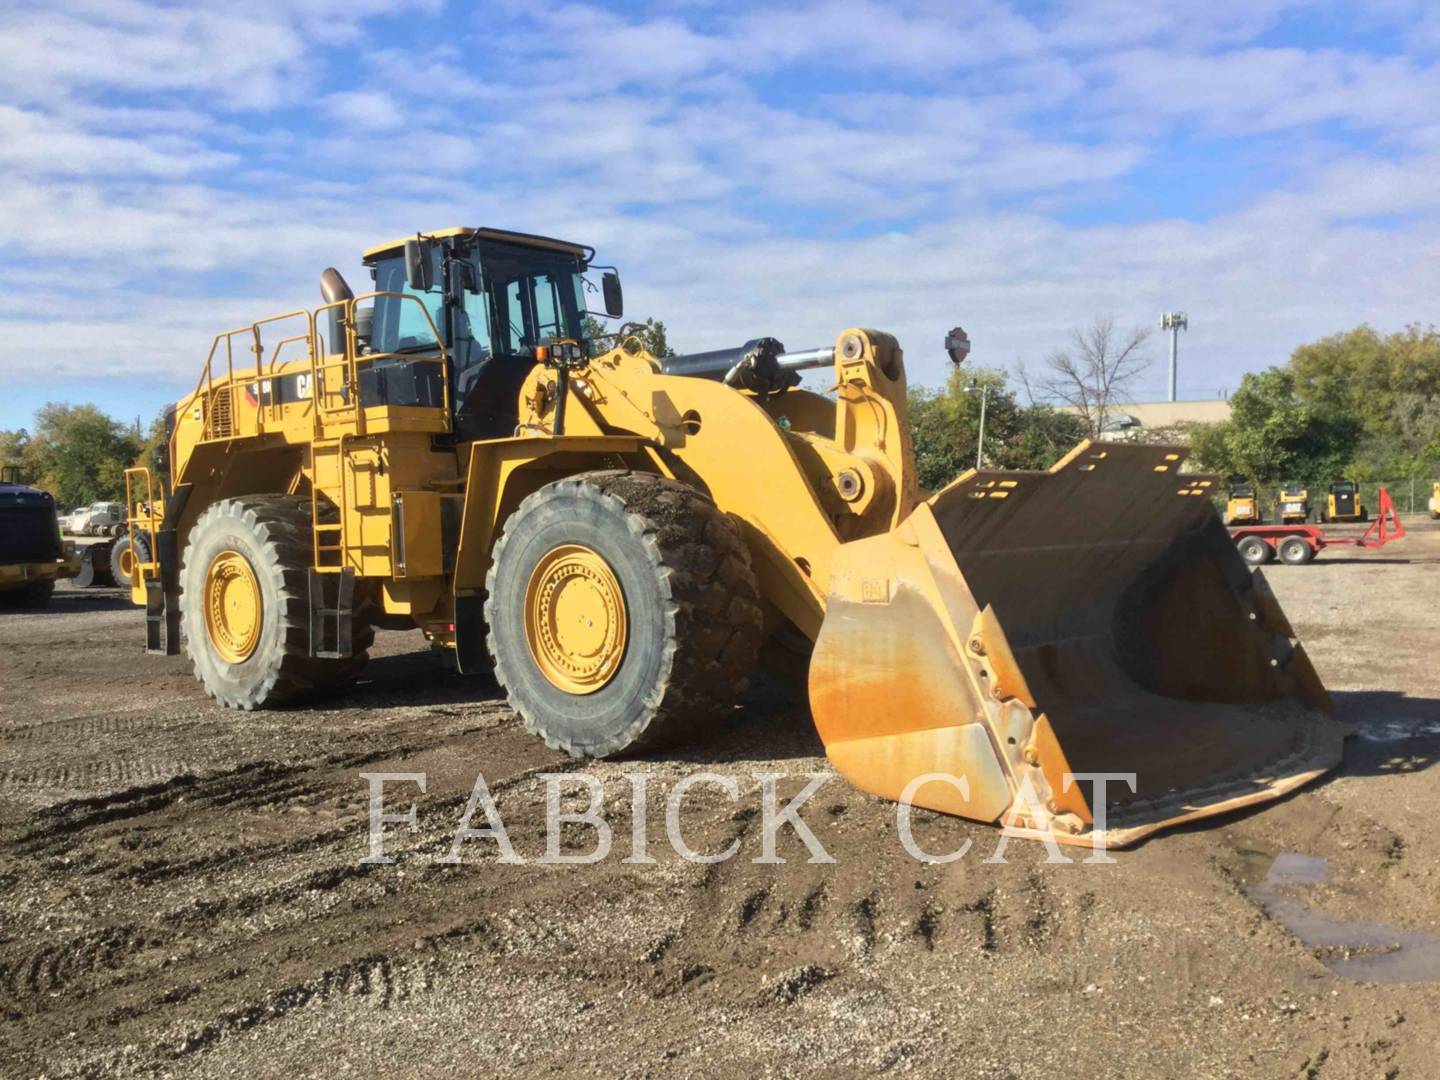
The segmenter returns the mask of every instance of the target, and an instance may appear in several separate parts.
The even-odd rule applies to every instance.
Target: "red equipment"
[[[1386,488],[1380,487],[1378,493],[1378,515],[1361,537],[1328,537],[1320,526],[1307,524],[1243,526],[1229,530],[1242,556],[1250,565],[1260,565],[1278,557],[1282,562],[1299,565],[1310,561],[1326,546],[1356,546],[1375,549],[1405,536],[1405,530]]]

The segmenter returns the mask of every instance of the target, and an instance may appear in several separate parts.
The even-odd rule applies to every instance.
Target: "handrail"
[[[323,435],[324,420],[325,416],[337,416],[351,409],[353,405],[345,398],[355,399],[358,388],[358,374],[354,371],[353,312],[349,300],[340,300],[319,307],[313,312],[311,328],[313,342],[311,350],[312,384],[312,396],[315,403],[315,434],[317,438]],[[339,312],[342,338],[337,352],[321,352],[319,337],[322,314],[334,311]],[[328,386],[324,372],[338,368],[342,385],[334,391]],[[341,404],[332,408],[325,403],[332,393],[339,395]],[[338,362],[329,362],[331,356],[339,357]],[[361,423],[357,413],[357,429]],[[326,342],[332,346],[338,343]]]
[[[357,296],[349,301],[352,329],[354,308],[361,302],[381,297],[394,297],[415,303],[419,308],[436,344],[437,357],[435,361],[440,365],[442,381],[442,407],[447,420],[450,415],[450,390],[448,352],[438,328],[428,309],[416,294],[387,291],[377,291]],[[362,358],[367,364],[379,359],[394,357],[414,361],[418,358],[412,353],[372,353],[356,358],[356,363]]]
[[[131,538],[131,555],[140,571],[142,581],[146,572],[158,570],[158,548],[155,524],[157,518],[163,518],[163,492],[158,514],[152,474],[148,466],[135,466],[124,470],[127,527]],[[144,504],[148,509],[146,515],[142,516],[136,513],[137,502],[134,496],[132,477],[137,474],[144,476],[146,496]],[[134,542],[137,528],[142,526],[148,536],[147,552],[149,557],[143,560],[138,558]]]
[[[417,304],[435,343],[436,358],[424,361],[440,363],[443,414],[449,427],[452,392],[447,348],[428,308],[418,295],[404,292],[376,291],[308,310],[300,309],[269,316],[215,335],[191,397],[203,396],[200,440],[215,439],[214,426],[217,402],[215,364],[223,340],[225,346],[226,382],[223,391],[229,396],[231,431],[227,438],[234,437],[234,418],[237,414],[235,395],[238,388],[235,377],[234,337],[245,333],[252,339],[248,350],[255,356],[254,376],[258,401],[260,381],[273,378],[283,346],[300,340],[307,343],[308,360],[312,379],[312,396],[316,438],[324,435],[324,419],[350,413],[355,422],[355,434],[364,435],[364,413],[359,400],[359,367],[387,357],[417,360],[412,353],[383,353],[357,354],[356,309],[359,303],[387,297]],[[306,321],[305,332],[281,339],[274,346],[267,366],[261,327],[297,317]],[[320,352],[320,328],[325,312],[340,310],[343,338],[337,352]],[[257,433],[264,431],[267,416],[272,421],[278,419],[280,407],[272,390],[270,407],[257,410]],[[326,387],[324,374],[330,370],[339,373],[341,385],[333,389]],[[327,405],[327,399],[334,394],[341,399],[335,406]]]
[[[262,380],[269,380],[271,384],[271,395],[268,414],[271,420],[278,420],[282,406],[275,386],[276,366],[279,362],[280,353],[287,344],[299,341],[305,342],[307,347],[307,355],[304,359],[309,360],[313,359],[314,335],[307,329],[307,333],[283,339],[275,344],[267,370],[262,375],[257,372],[257,401],[260,395]],[[266,415],[263,410],[256,414],[262,417]],[[263,421],[259,426],[263,428]]]
[[[412,302],[418,306],[436,344],[437,358],[442,374],[442,405],[448,428],[450,412],[450,392],[448,353],[433,318],[419,296],[409,293],[389,291],[376,291],[318,307],[312,315],[312,333],[316,342],[311,350],[317,436],[323,434],[324,418],[348,414],[354,419],[356,435],[364,435],[364,413],[359,396],[359,370],[362,363],[369,367],[375,360],[393,357],[414,361],[417,357],[408,353],[369,353],[362,356],[357,354],[356,325],[356,308],[360,303],[386,297]],[[323,313],[339,309],[344,338],[341,351],[321,353],[319,335]],[[324,372],[339,369],[343,377],[343,386],[336,391],[325,385]],[[326,403],[331,394],[341,395],[341,403],[332,407]],[[332,356],[339,357],[334,361],[328,360]]]
[[[255,371],[257,382],[263,375],[263,349],[260,327],[285,320],[300,318],[306,320],[306,333],[282,341],[310,339],[314,343],[314,315],[306,309],[297,309],[256,320],[249,324],[216,334],[194,391],[196,396],[204,389],[206,395],[204,409],[201,418],[201,440],[210,437],[215,402],[214,385],[214,365],[216,353],[223,339],[226,346],[226,393],[230,396],[231,416],[236,415],[234,395],[236,389],[234,365],[233,338],[239,334],[250,334],[253,340],[250,350],[256,357]]]

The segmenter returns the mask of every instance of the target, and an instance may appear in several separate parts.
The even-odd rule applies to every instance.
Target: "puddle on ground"
[[[1376,743],[1406,742],[1415,739],[1440,736],[1440,721],[1405,719],[1406,720],[1367,721],[1358,726],[1356,733],[1361,740]]]
[[[1261,882],[1243,890],[1270,916],[1306,945],[1316,950],[1318,958],[1334,973],[1356,981],[1395,984],[1440,980],[1440,937],[1371,923],[1344,920],[1310,907],[1299,895],[1305,888],[1328,883],[1331,874],[1326,859],[1293,852],[1282,852],[1274,859]]]

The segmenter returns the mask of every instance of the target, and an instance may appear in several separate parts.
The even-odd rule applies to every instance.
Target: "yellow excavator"
[[[333,268],[321,275],[323,303],[216,335],[196,388],[170,412],[167,478],[136,468],[127,475],[132,597],[145,606],[148,648],[188,654],[205,689],[223,705],[248,710],[327,695],[356,677],[377,627],[418,627],[465,672],[491,673],[528,730],[573,756],[627,755],[694,738],[731,715],[757,663],[807,671],[812,717],[834,768],[867,792],[1065,842],[1127,844],[1166,825],[1277,797],[1338,764],[1344,731],[1293,629],[1260,576],[1245,567],[1211,503],[1215,479],[1181,472],[1182,449],[1083,442],[1049,471],[968,471],[934,496],[918,490],[907,419],[905,362],[895,338],[873,329],[845,328],[830,345],[796,352],[765,336],[733,349],[670,357],[651,356],[626,326],[604,350],[583,339],[588,296],[602,296],[606,317],[623,318],[620,276],[584,245],[495,229],[453,228],[392,241],[364,253],[374,290],[358,296]],[[1083,773],[1132,773],[1097,805]],[[829,369],[827,393],[802,388],[801,371]],[[969,341],[958,331],[945,340],[953,361],[963,360]]]

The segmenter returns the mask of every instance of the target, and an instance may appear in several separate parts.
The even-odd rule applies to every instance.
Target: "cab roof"
[[[460,236],[474,236],[487,239],[564,252],[589,262],[594,255],[594,249],[587,246],[544,236],[489,228],[451,227],[417,234],[427,238],[442,239]],[[363,260],[368,263],[380,257],[401,250],[411,235],[364,250]]]

